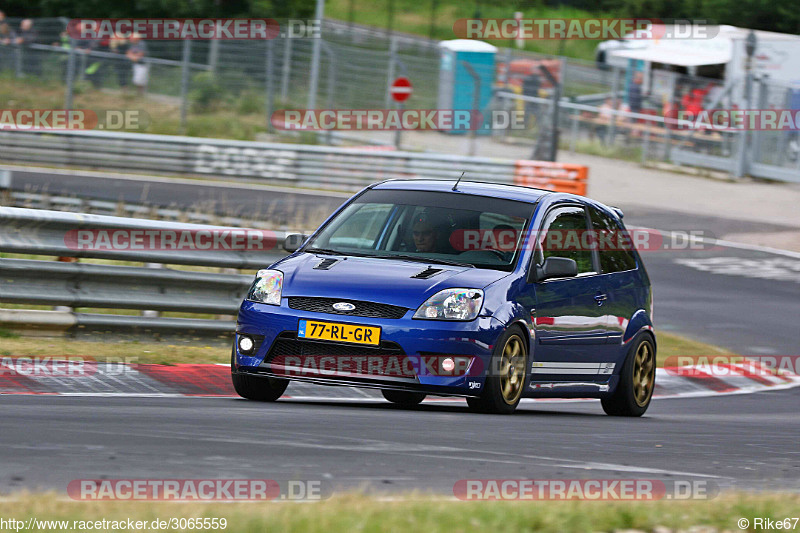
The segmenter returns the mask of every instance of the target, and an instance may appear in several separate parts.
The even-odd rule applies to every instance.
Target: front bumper
[[[478,396],[483,388],[486,370],[490,362],[494,342],[504,330],[505,325],[492,317],[480,317],[468,322],[421,320],[411,319],[415,310],[410,310],[400,319],[373,318],[303,311],[289,308],[285,297],[279,307],[245,300],[240,307],[237,325],[237,335],[245,334],[261,340],[251,355],[242,354],[235,342],[233,364],[235,372],[285,378],[307,382],[400,390],[409,390],[445,395]],[[446,356],[469,356],[473,358],[471,366],[456,375],[435,375],[426,371],[401,376],[362,372],[288,372],[283,359],[277,358],[273,348],[280,347],[285,352],[285,346],[312,348],[318,353],[347,354],[351,346],[340,343],[315,342],[296,339],[300,319],[317,320],[381,327],[381,346],[374,354],[409,360],[412,368],[419,368],[421,358]],[[372,353],[368,347],[352,346],[353,354]]]

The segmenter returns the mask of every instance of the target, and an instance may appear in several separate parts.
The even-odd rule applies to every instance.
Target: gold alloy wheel
[[[649,343],[643,341],[637,349],[634,361],[633,375],[634,399],[639,407],[644,407],[648,402],[653,393],[655,373],[655,363],[653,351]]]
[[[525,373],[526,357],[525,348],[521,338],[513,334],[507,341],[503,349],[500,365],[500,386],[503,399],[508,405],[514,405],[521,395]]]

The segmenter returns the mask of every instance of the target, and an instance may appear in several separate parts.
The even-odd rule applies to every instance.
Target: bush
[[[192,111],[200,113],[212,111],[216,110],[224,96],[224,90],[217,80],[213,73],[207,72],[197,73],[192,79],[191,88],[189,98],[191,103]]]

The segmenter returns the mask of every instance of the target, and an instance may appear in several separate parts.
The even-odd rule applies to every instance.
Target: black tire
[[[528,362],[528,354],[527,343],[523,336],[523,332],[515,326],[505,331],[498,339],[487,373],[484,388],[480,397],[467,397],[467,403],[472,410],[479,412],[498,414],[512,414],[520,401],[526,379]]]
[[[254,376],[235,372],[234,361],[235,354],[232,353],[231,364],[231,376],[233,385],[236,392],[242,397],[249,400],[265,402],[274,402],[282,396],[288,386],[289,380],[263,376]]]
[[[417,405],[425,399],[426,395],[425,393],[412,392],[408,391],[388,390],[381,390],[382,393],[385,399],[396,404],[409,407]]]
[[[641,334],[632,342],[620,376],[620,381],[615,391],[611,396],[601,399],[601,403],[605,413],[611,416],[621,416],[638,417],[643,415],[647,410],[651,401],[655,385],[656,351],[654,342],[651,336],[647,334]]]

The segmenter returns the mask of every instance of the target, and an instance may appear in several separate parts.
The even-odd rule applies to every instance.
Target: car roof
[[[393,179],[378,183],[372,186],[373,189],[388,190],[408,190],[449,192],[506,199],[534,203],[544,196],[554,193],[551,191],[517,185],[481,182],[462,180],[458,183],[456,191],[452,191],[455,181],[439,179]]]

